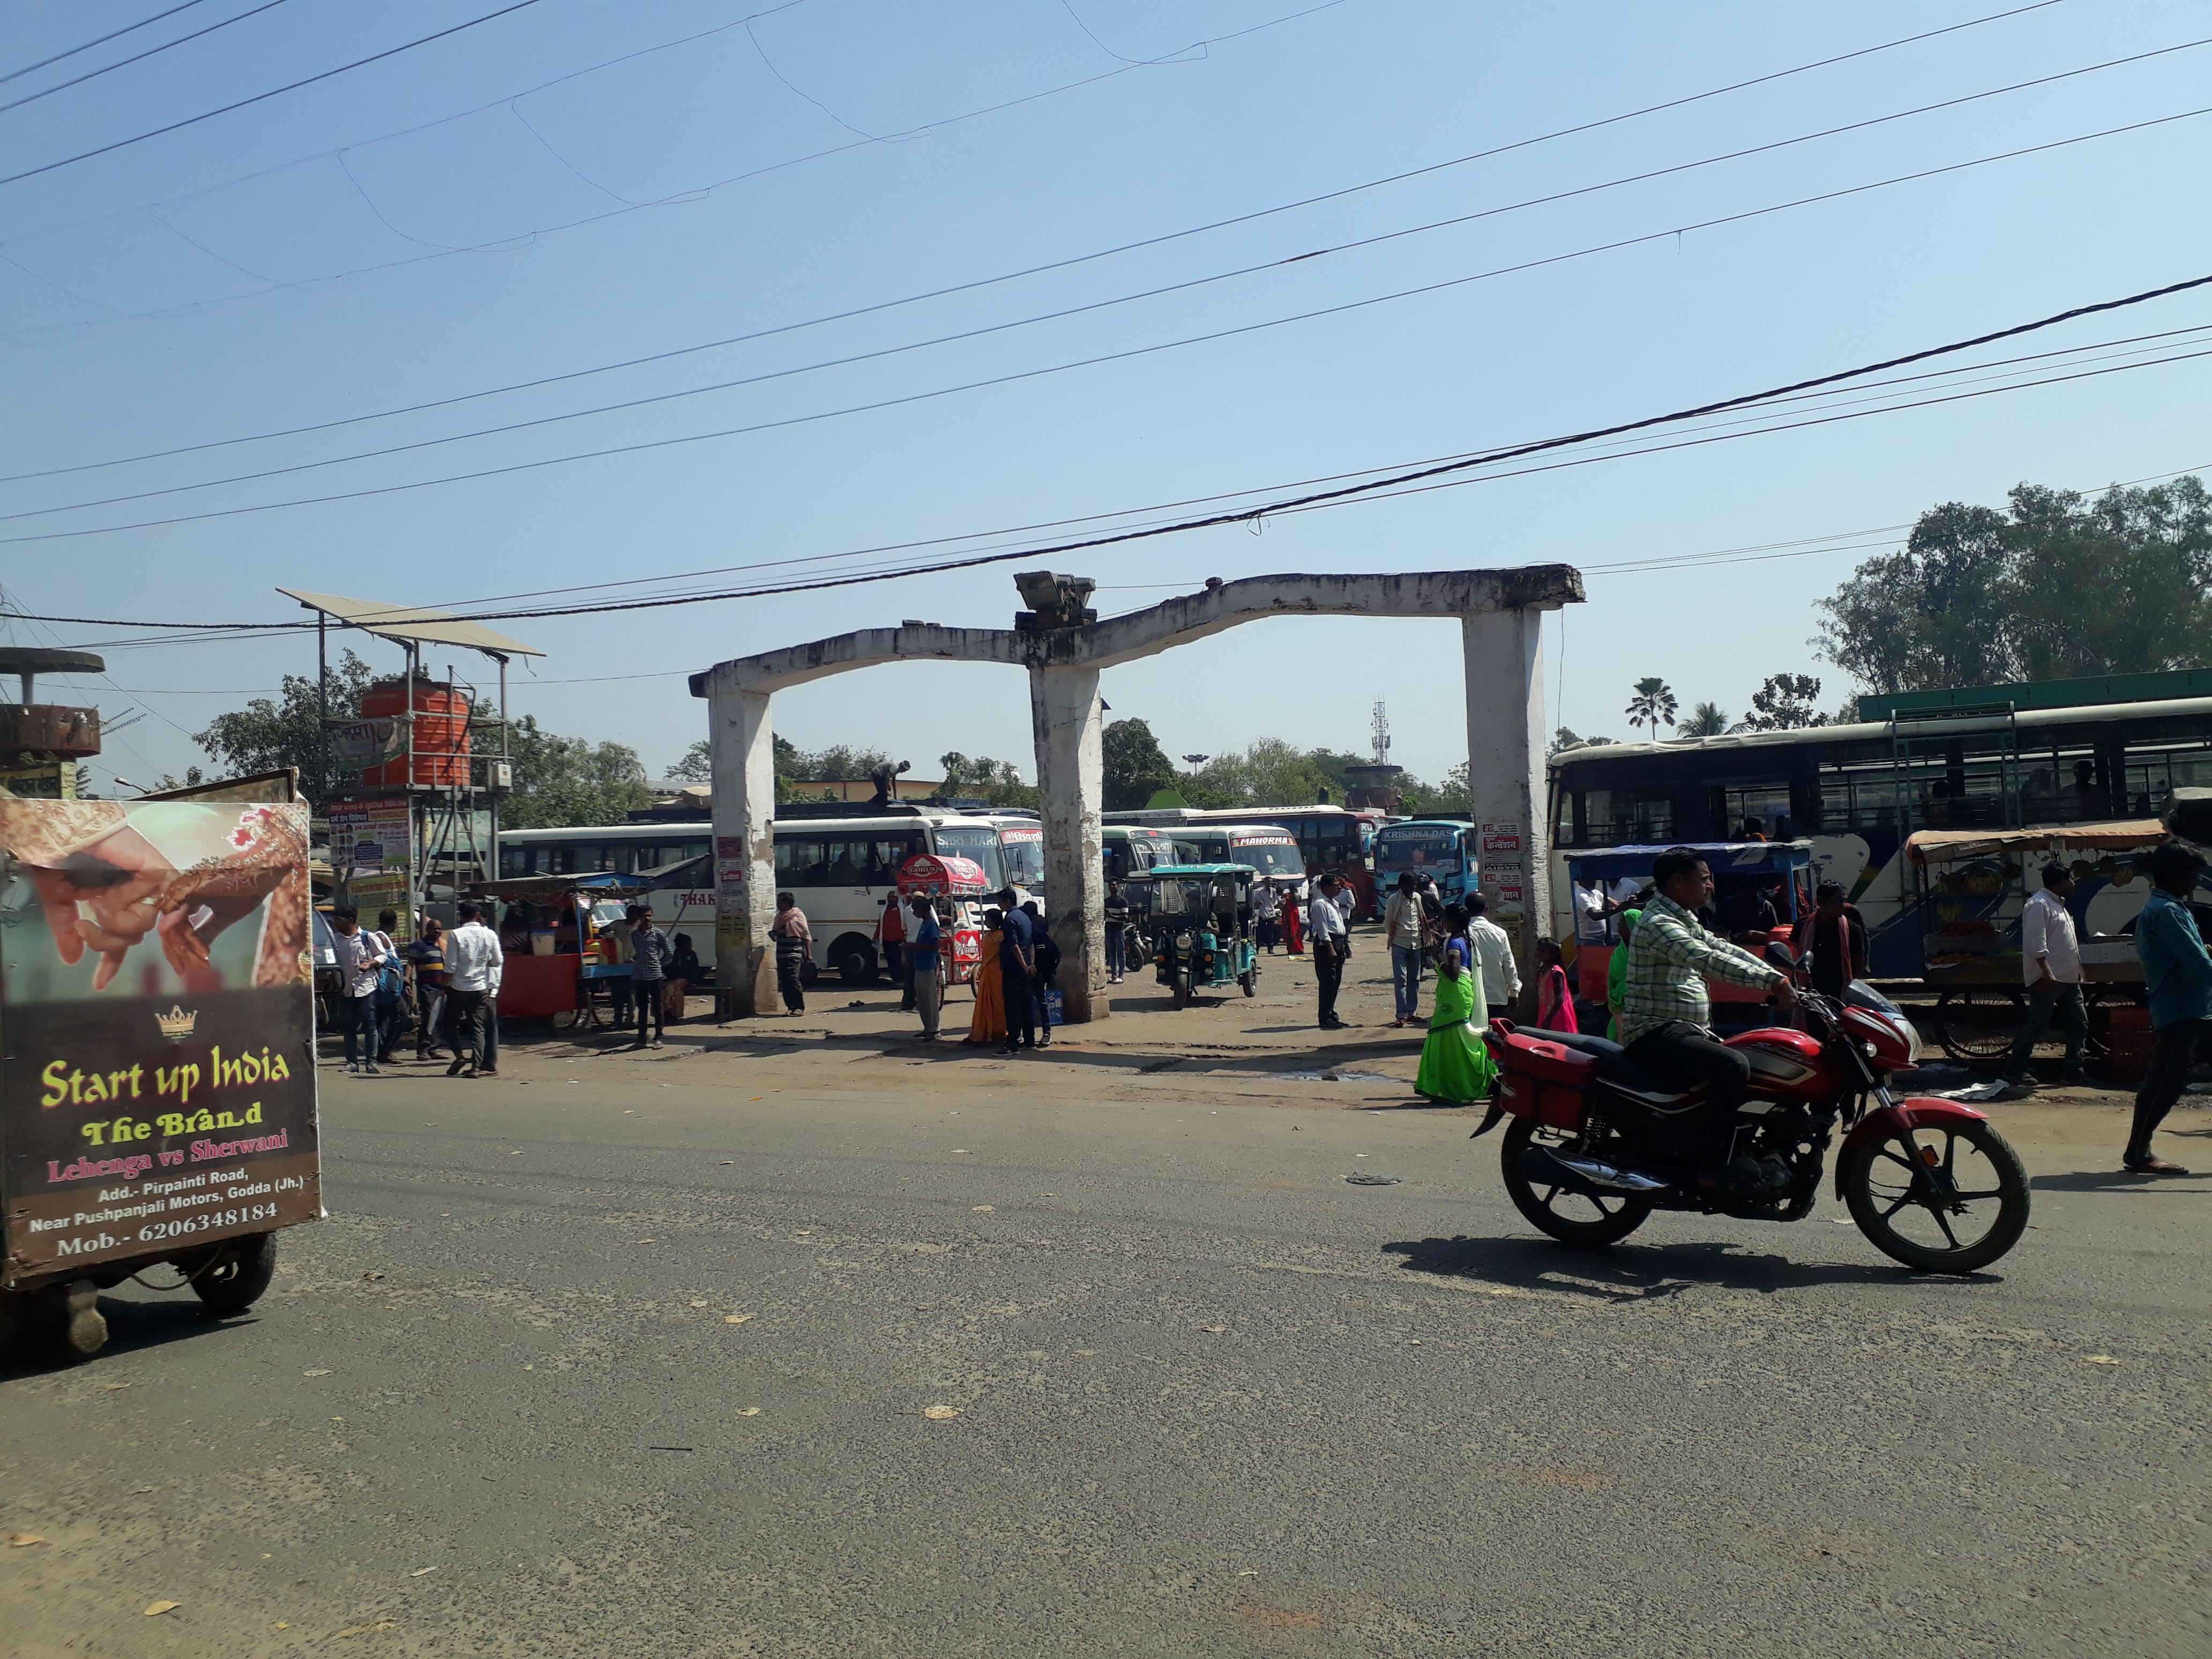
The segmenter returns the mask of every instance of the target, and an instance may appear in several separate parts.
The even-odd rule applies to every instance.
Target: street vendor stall
[[[597,1023],[592,993],[603,981],[627,979],[631,970],[616,931],[629,902],[652,887],[654,877],[607,872],[574,876],[555,875],[526,877],[480,884],[474,893],[507,903],[509,925],[501,928],[505,958],[497,1007],[501,1018],[550,1018],[556,1026]]]
[[[2051,862],[2065,863],[2076,884],[2069,903],[2080,942],[2085,1001],[2091,1011],[2092,1049],[2101,1047],[2105,1010],[2140,1000],[2145,980],[2130,933],[2149,890],[2148,854],[2166,836],[2159,820],[2144,818],[2011,830],[1921,830],[1905,843],[1913,904],[1920,919],[1923,978],[1936,993],[1936,1035],[1954,1059],[1990,1060],[2005,1054],[2025,1014],[2025,979],[2020,939],[2021,915],[2028,893],[2041,884],[2041,868]]]
[[[944,936],[939,954],[940,983],[975,983],[981,963],[981,902],[988,890],[988,878],[979,863],[960,856],[924,854],[908,859],[898,870],[896,881],[899,900],[903,905],[917,896],[930,899]]]

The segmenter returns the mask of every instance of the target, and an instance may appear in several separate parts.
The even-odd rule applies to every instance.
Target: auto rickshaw
[[[1157,981],[1170,988],[1176,1008],[1188,1006],[1198,989],[1237,983],[1248,998],[1255,995],[1260,968],[1255,948],[1251,890],[1259,871],[1249,864],[1212,863],[1162,866],[1124,878],[1124,891],[1144,916],[1152,947]]]

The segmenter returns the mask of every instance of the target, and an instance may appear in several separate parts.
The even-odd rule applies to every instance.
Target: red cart
[[[918,854],[902,864],[897,874],[897,890],[902,904],[916,896],[931,899],[946,943],[939,953],[940,982],[973,984],[981,964],[981,902],[988,889],[985,872],[976,862],[959,856]]]

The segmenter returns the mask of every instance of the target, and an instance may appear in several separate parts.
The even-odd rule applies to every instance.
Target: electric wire
[[[511,464],[439,477],[127,523],[0,538],[0,546],[114,533],[397,494],[429,488],[809,424],[1152,355],[1447,290],[1477,282],[1832,200],[2210,114],[2209,106],[1818,194],[1401,290],[1310,311],[1066,362],[813,413]]]
[[[246,20],[283,3],[286,0],[264,0],[261,4],[200,29],[17,99],[0,106],[1,114],[96,78]]]
[[[2123,309],[2212,285],[2210,274],[2077,307],[2042,318],[1863,365],[1662,414],[1475,454],[1465,459],[1399,471],[1382,478],[1158,526],[912,567],[897,572],[826,577],[784,586],[672,598],[642,598],[579,605],[477,611],[456,619],[483,621],[595,614],[830,588],[962,568],[1015,558],[1042,556],[1251,520],[1360,499],[1381,499],[1416,488],[1444,487],[1431,481],[1481,467],[1771,401],[1824,386],[1836,385],[2057,326],[2081,318]],[[1784,426],[1730,433],[1627,453],[1686,447],[2002,393],[2037,386],[2158,366],[2155,362],[2121,365],[2017,385],[1930,398],[1887,408],[1810,417]],[[313,624],[139,623],[106,618],[46,616],[15,611],[21,619],[97,627],[150,628],[244,635],[302,631]],[[1536,471],[1622,457],[1616,455],[1575,459],[1522,471]],[[2212,350],[2186,354],[2190,359],[2212,356]]]
[[[1273,258],[1154,288],[915,341],[745,376],[347,454],[216,478],[0,514],[1,523],[162,497],[336,466],[681,400],[955,343],[1218,283],[1313,258],[1370,247],[1395,240],[1824,139],[2212,44],[2207,38],[1699,159],[1376,234],[1285,258]]]
[[[538,3],[539,0],[514,0],[501,9],[327,70],[133,136],[0,178],[0,186],[18,182],[140,143],[289,93],[448,37]]]
[[[2036,0],[2036,3],[1990,15],[1941,29],[1917,33],[1628,112],[1594,120],[1333,191],[1060,259],[783,325],[563,373],[334,420],[183,446],[134,455],[0,477],[2,483],[167,458],[221,447],[307,434],[375,420],[398,416],[638,367],[853,319],[1061,270],[1267,218],[1566,137],[1589,132],[1958,31],[2045,9],[2063,0]]]
[[[181,3],[85,43],[0,76],[1,85],[158,21],[201,3],[203,0],[183,0]]]

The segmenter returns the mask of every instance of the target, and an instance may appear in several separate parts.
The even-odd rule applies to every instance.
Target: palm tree
[[[1687,737],[1705,737],[1723,734],[1728,729],[1729,717],[1716,702],[1706,701],[1693,705],[1690,714],[1676,728],[1680,734]]]
[[[1656,742],[1657,725],[1662,720],[1671,727],[1674,726],[1677,702],[1674,693],[1660,677],[1645,677],[1634,684],[1635,695],[1625,712],[1633,724],[1647,724],[1650,728],[1652,740]]]

